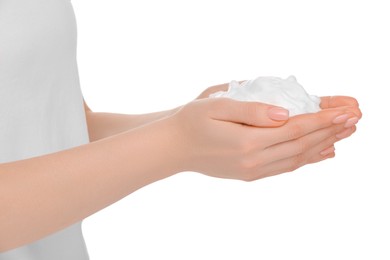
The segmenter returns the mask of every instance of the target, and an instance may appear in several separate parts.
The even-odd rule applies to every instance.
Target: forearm
[[[154,121],[170,115],[174,113],[176,109],[146,114],[137,115],[121,114],[113,113],[97,112],[87,111],[86,116],[90,141],[92,142],[114,135],[121,133],[140,126]]]
[[[168,119],[159,121],[95,142],[67,150],[43,156],[7,163],[0,165],[0,252],[11,249],[36,240],[79,221],[122,198],[145,185],[172,175],[179,171],[180,153],[174,142],[175,132]]]

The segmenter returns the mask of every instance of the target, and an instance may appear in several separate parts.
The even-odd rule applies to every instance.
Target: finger
[[[327,155],[335,152],[335,148],[334,144],[325,149],[320,152],[321,157],[322,156],[326,156]]]
[[[261,155],[265,161],[272,161],[279,160],[291,157],[300,154],[302,154],[312,149],[316,146],[321,144],[323,149],[327,148],[339,139],[336,136],[336,135],[345,131],[346,130],[343,125],[333,125],[333,126],[321,129],[317,131],[311,133],[301,138],[274,145],[269,147],[262,151]]]
[[[272,172],[269,173],[266,177],[274,176],[274,175],[288,172],[292,172],[304,166],[304,165],[317,163],[328,159],[334,158],[336,154],[334,149],[333,152],[327,153],[329,154],[323,155],[319,154],[312,158],[308,161],[300,164],[298,165],[294,165],[294,161],[292,160],[285,159],[285,161],[280,165],[280,169],[276,171]]]
[[[356,132],[356,125],[346,128],[342,125],[337,125],[330,127],[319,130],[309,134],[301,138],[268,147],[262,151],[262,157],[265,158],[265,161],[279,160],[285,158],[304,153],[317,146],[319,146],[318,150],[319,149],[333,145],[334,143],[351,136],[352,134]]]
[[[315,163],[331,158],[335,157],[335,149],[334,144],[339,141],[352,135],[356,131],[356,127],[354,126],[349,128],[345,130],[346,135],[342,138],[331,136],[308,151],[304,153],[299,154],[273,162],[265,166],[259,165],[259,173],[261,168],[262,173],[259,177],[267,177],[286,172],[291,172],[307,164],[311,164]]]
[[[275,127],[283,125],[289,119],[288,110],[278,107],[267,104],[256,102],[247,102],[239,101],[228,98],[214,98],[210,108],[210,117],[216,120],[232,122],[258,127]]]
[[[335,107],[346,106],[354,106],[359,107],[359,103],[358,102],[355,98],[347,96],[323,96],[325,97],[321,97],[321,103],[320,105],[322,109],[335,108]]]
[[[219,91],[228,91],[230,83],[223,83],[225,84],[221,84],[213,86],[212,86],[203,91],[196,99],[208,98],[210,95]],[[242,83],[245,81],[238,81],[238,83]]]
[[[258,166],[254,168],[255,173],[251,175],[253,180],[268,177],[287,172],[291,172],[307,164],[311,164],[315,163],[331,158],[335,157],[335,149],[334,144],[339,141],[352,135],[356,130],[356,126],[354,126],[349,128],[344,131],[346,133],[343,138],[336,137],[332,136],[323,141],[304,153],[299,154],[276,161],[272,161],[271,163],[264,165],[259,164]]]
[[[207,98],[212,94],[219,91],[227,91],[229,87],[229,83],[225,83],[223,84],[212,86],[203,91],[197,98],[198,99]]]
[[[323,156],[324,156],[332,152],[334,152],[335,148],[334,147],[335,143],[336,143],[350,136],[356,131],[356,127],[354,126],[349,128],[348,128],[341,132],[342,133],[342,137],[341,138],[340,133],[335,135],[336,136],[331,136],[327,138],[321,142],[317,144],[309,150],[305,152],[308,159],[309,158],[315,157],[319,154]]]
[[[304,154],[298,155],[280,160],[267,165],[262,167],[257,170],[259,174],[253,174],[253,180],[268,177],[274,176],[280,174],[294,171],[298,169],[307,164],[311,164],[335,157],[335,150],[330,151],[326,154],[322,155],[319,150],[316,150],[315,154],[310,157]]]
[[[320,112],[309,114],[298,115],[291,118],[289,120],[283,127],[277,128],[267,129],[263,129],[259,136],[259,142],[261,139],[265,147],[297,139],[315,131],[329,127],[335,124],[344,124],[350,118],[354,117],[354,114],[347,112],[343,109],[337,108],[339,109],[329,109],[320,111]]]
[[[337,134],[336,136],[338,140],[344,139],[350,136],[355,132],[356,132],[356,126],[352,126],[352,127],[346,129],[342,132]]]
[[[326,109],[347,106],[345,107],[350,107],[355,114],[360,118],[362,117],[362,114],[359,108],[359,104],[357,100],[355,98],[347,96],[324,96],[326,97],[321,97],[321,102],[320,106],[322,109]]]

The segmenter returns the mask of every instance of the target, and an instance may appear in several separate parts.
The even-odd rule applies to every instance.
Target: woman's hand
[[[210,94],[212,94],[219,91],[227,91],[229,87],[229,83],[223,83],[225,84],[221,84],[209,87],[202,92],[196,99],[199,99],[208,98]]]
[[[349,123],[353,127],[347,127],[343,132],[338,134],[339,140],[347,137],[354,133],[356,130],[355,124],[362,118],[362,114],[359,108],[359,104],[355,98],[347,96],[325,96],[321,98],[321,103],[320,105],[321,109],[340,108],[346,108],[348,109],[357,116],[349,119]],[[229,87],[229,83],[225,83],[213,86],[212,86],[204,90],[197,98],[198,99],[208,98],[210,94],[220,91],[227,91]],[[327,151],[335,150],[333,144]],[[244,81],[239,81],[242,82]]]
[[[306,164],[318,162],[334,156],[334,143],[352,134],[356,129],[355,125],[362,116],[355,99],[347,97],[323,97],[321,106],[323,110],[317,113],[296,116],[286,120],[272,120],[272,111],[275,107],[265,104],[254,102],[241,102],[226,98],[200,99],[183,106],[172,118],[177,130],[177,135],[182,153],[182,166],[183,170],[199,172],[210,176],[250,181],[294,170]],[[210,93],[204,93],[207,97]]]

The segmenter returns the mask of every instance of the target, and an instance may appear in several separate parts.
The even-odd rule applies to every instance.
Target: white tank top
[[[14,161],[38,156],[78,146],[89,142],[82,93],[80,89],[76,59],[76,22],[70,0],[0,0],[0,163]],[[0,254],[0,260],[86,260],[88,256],[81,231],[81,222],[33,243]]]

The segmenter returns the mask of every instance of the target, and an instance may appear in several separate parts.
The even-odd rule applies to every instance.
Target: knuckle
[[[259,177],[257,173],[259,168],[261,168],[262,162],[257,160],[253,158],[242,158],[244,159],[240,160],[238,168],[239,168],[240,175],[240,179],[244,181],[250,182],[251,181],[257,180]]]
[[[258,179],[256,175],[250,172],[245,172],[247,173],[242,174],[242,176],[241,180],[245,182],[252,182]]]
[[[242,172],[247,173],[245,172],[250,172],[252,169],[256,167],[257,163],[256,161],[251,158],[247,157],[249,156],[244,156],[239,162],[239,167]]]
[[[301,167],[301,166],[305,164],[306,160],[304,154],[298,154],[291,159],[290,164],[288,168],[288,172],[291,172],[296,170]]]
[[[289,138],[292,139],[297,139],[302,136],[304,135],[304,130],[302,125],[300,124],[295,124],[290,126],[289,134]]]
[[[310,144],[306,139],[300,138],[301,139],[297,139],[298,153],[298,154],[302,154],[309,150],[311,148],[310,145]]]
[[[336,141],[337,139],[337,134],[338,134],[342,131],[344,130],[337,127],[332,127],[327,134],[327,138],[325,139],[328,139]]]
[[[238,138],[236,146],[237,152],[241,155],[248,155],[255,151],[256,150],[260,148],[259,143],[255,136],[249,133],[245,134],[247,135],[240,137],[242,138]]]
[[[323,129],[333,126],[335,126],[334,125],[333,121],[336,116],[335,111],[337,110],[331,109],[327,110],[325,109],[315,114],[311,122],[310,122],[314,127],[316,130]],[[348,109],[344,108],[343,107],[343,112],[346,113],[348,113]]]
[[[257,160],[253,160],[251,161],[247,161],[247,163],[246,168],[241,169],[240,181],[241,180],[247,182],[252,182],[269,176],[267,175],[269,174],[273,175],[273,173],[268,171],[264,171],[264,165],[267,165],[262,161]]]
[[[262,106],[260,104],[252,102],[246,102],[244,106],[243,107],[245,116],[246,115],[248,123],[258,124],[260,119],[259,116],[260,115],[261,115]]]
[[[333,115],[331,111],[329,114],[329,111],[325,111],[324,113],[317,113],[317,117],[314,118],[312,123],[317,125],[317,129],[324,128],[328,127],[334,124],[332,124]]]
[[[247,170],[252,168],[252,164],[251,163],[248,159],[244,158],[239,161],[238,166],[241,172],[245,173]]]
[[[325,147],[323,148],[325,149],[333,145],[338,141],[340,141],[336,138],[338,137],[332,136],[328,138],[323,142],[321,143],[321,147]]]
[[[331,127],[330,130],[329,134],[334,136],[339,133],[345,129],[344,126],[345,125],[340,124],[342,125],[336,125]]]

